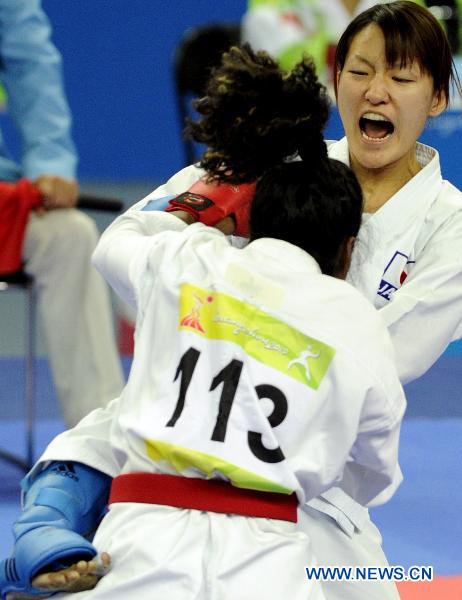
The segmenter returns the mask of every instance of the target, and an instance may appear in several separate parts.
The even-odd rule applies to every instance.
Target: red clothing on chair
[[[20,268],[22,260],[22,250],[25,230],[30,212],[33,208],[40,206],[42,202],[42,197],[38,189],[28,180],[24,178],[15,183],[5,182],[0,182],[0,273],[4,274],[16,271]]]

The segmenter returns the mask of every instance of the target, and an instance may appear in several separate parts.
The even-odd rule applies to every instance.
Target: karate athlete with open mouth
[[[460,84],[454,71],[449,44],[443,29],[429,11],[411,2],[400,1],[373,7],[353,20],[339,41],[335,60],[337,102],[346,137],[329,145],[329,155],[351,166],[361,185],[364,197],[363,219],[347,279],[375,305],[388,328],[395,348],[398,373],[403,384],[417,379],[433,365],[450,343],[462,336],[462,194],[442,177],[438,152],[417,141],[428,119],[439,115],[447,106],[452,82],[460,94]],[[380,535],[366,512],[348,499],[342,491],[334,488],[308,504],[301,513],[300,526],[310,535],[320,563],[333,565],[386,565]],[[393,582],[332,582],[322,583],[329,600],[398,600],[399,595]]]
[[[119,401],[96,416],[111,413],[107,439],[94,434],[93,417],[56,439],[24,483],[25,507],[15,526],[15,553],[0,565],[2,598],[8,594],[82,589],[84,576],[99,578],[94,554],[99,550],[104,566],[113,565],[92,590],[80,592],[78,598],[115,599],[136,596],[147,600],[168,597],[173,600],[283,598],[325,600],[321,585],[305,577],[305,567],[317,564],[309,536],[297,527],[297,508],[336,484],[364,507],[387,501],[402,479],[397,460],[399,430],[405,403],[388,334],[376,310],[345,279],[361,219],[363,194],[351,169],[329,157],[321,133],[328,114],[328,99],[308,60],[303,61],[288,76],[266,55],[235,47],[215,73],[199,111],[204,116],[195,127],[196,137],[211,135],[204,161],[208,175],[186,192],[170,199],[168,212],[151,211],[149,203],[130,209],[106,230],[94,255],[94,263],[122,298],[137,305],[135,355],[129,380]],[[221,231],[210,224],[251,238],[245,248],[235,248]],[[92,545],[83,535],[98,526]],[[111,507],[98,525],[107,502]],[[302,160],[288,160],[297,152]]]
[[[428,10],[412,2],[398,1],[373,7],[357,16],[346,29],[338,44],[335,62],[337,103],[346,136],[338,142],[328,142],[328,155],[350,166],[360,182],[364,199],[364,212],[347,279],[377,308],[391,335],[400,381],[407,383],[420,377],[435,363],[450,343],[462,337],[462,193],[442,177],[438,151],[417,141],[428,119],[438,116],[447,107],[452,83],[460,94],[460,84],[454,70],[449,43],[442,27]],[[370,519],[368,511],[335,487],[307,503],[300,512],[299,526],[309,534],[320,565],[387,565],[379,532]],[[328,600],[399,600],[395,582],[383,580],[370,582],[338,581],[322,582]],[[202,174],[196,165],[181,171],[147,197],[150,202],[187,189]]]
[[[454,73],[448,41],[440,25],[428,11],[411,2],[399,1],[372,8],[354,19],[339,42],[336,59],[337,100],[346,135],[345,139],[329,144],[329,155],[351,166],[361,185],[364,198],[363,219],[352,257],[348,280],[374,304],[389,330],[395,349],[397,366],[401,381],[405,383],[418,378],[432,366],[451,341],[461,337],[462,292],[462,197],[460,192],[442,177],[437,151],[416,141],[428,119],[446,109]],[[380,535],[365,509],[336,486],[308,502],[299,512],[299,527],[308,534],[319,563],[326,565],[386,565]],[[51,459],[80,459],[109,472],[111,468],[98,461],[98,439],[107,440],[115,403],[109,409],[95,412],[83,422],[79,432],[94,444],[82,454],[78,439],[74,447],[70,436],[52,443],[44,457]],[[322,582],[327,600],[395,600],[399,597],[394,583],[386,580],[366,582],[342,581]],[[181,171],[141,202],[138,208],[166,197],[179,194],[195,184],[204,173],[196,165]],[[266,156],[261,152],[255,161],[256,171]],[[157,201],[161,207],[166,201]]]

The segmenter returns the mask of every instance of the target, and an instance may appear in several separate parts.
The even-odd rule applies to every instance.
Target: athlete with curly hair
[[[325,599],[320,584],[306,578],[305,567],[317,564],[309,536],[297,529],[297,507],[336,484],[365,506],[385,502],[402,480],[396,457],[400,426],[405,404],[388,335],[374,308],[344,280],[361,220],[363,194],[351,169],[329,157],[321,134],[328,112],[328,102],[310,61],[304,60],[287,76],[266,55],[235,47],[226,55],[198,108],[202,119],[190,127],[194,135],[208,146],[203,159],[206,175],[186,192],[170,198],[167,212],[152,210],[149,202],[140,202],[115,221],[102,236],[93,262],[117,292],[137,308],[135,355],[130,377],[121,398],[55,439],[24,483],[25,509],[15,525],[15,552],[0,565],[1,593],[40,593],[94,586],[100,575],[95,554],[101,552],[103,567],[113,566],[94,588],[80,593],[79,598],[115,600],[132,596],[178,600],[218,598],[248,600],[258,598]],[[235,248],[223,232],[246,230],[251,240],[245,248]],[[92,544],[84,536],[96,526],[97,530]],[[226,133],[217,131],[227,121]],[[99,524],[107,502],[110,507]]]
[[[433,365],[451,341],[460,338],[462,333],[462,196],[459,190],[443,179],[437,151],[420,143],[418,139],[428,119],[438,116],[448,105],[451,84],[460,89],[451,58],[450,46],[444,31],[430,12],[414,3],[401,0],[376,6],[355,17],[339,41],[335,62],[337,102],[346,135],[341,141],[328,143],[328,155],[352,167],[360,183],[364,200],[363,216],[347,279],[374,305],[391,334],[400,380],[405,383],[417,379]],[[337,485],[308,501],[299,512],[299,528],[308,535],[320,564],[328,566],[384,567],[388,564],[381,545],[381,535],[369,517],[368,511]],[[399,595],[394,581],[384,579],[379,581],[324,581],[323,590],[328,600],[397,600]],[[174,176],[137,206],[153,206],[163,198],[175,196],[203,185],[204,170],[192,165]],[[98,440],[108,440],[112,410],[98,412],[85,421],[85,432],[95,448],[86,450],[85,461],[107,473],[113,468],[98,458]],[[75,444],[68,437],[51,445],[44,457],[49,459],[76,458],[80,456],[81,438],[77,434]],[[236,233],[248,233],[247,221],[241,218],[249,204],[234,206]],[[267,89],[258,105],[271,106],[271,90]],[[242,193],[251,194],[253,183],[238,186]],[[281,206],[267,205],[276,220]],[[249,149],[243,149],[241,154],[252,159]],[[316,160],[318,146],[312,145],[312,154]],[[232,124],[223,117],[224,130]],[[307,345],[302,351],[318,352]],[[270,113],[269,121],[278,116]]]
[[[357,16],[346,29],[339,42],[335,59],[335,84],[338,109],[346,136],[337,142],[328,142],[328,155],[352,167],[361,185],[364,201],[363,217],[347,279],[375,306],[389,330],[395,350],[398,373],[403,384],[421,377],[438,359],[450,343],[462,337],[462,193],[442,177],[438,151],[418,142],[426,123],[441,114],[449,104],[450,92],[462,92],[446,34],[431,12],[413,2],[401,0],[375,6]],[[300,526],[309,536],[321,564],[332,566],[388,566],[381,544],[381,536],[365,509],[336,486],[304,505],[300,513]],[[328,600],[397,600],[399,596],[395,582],[383,579],[379,581],[327,581],[322,584]],[[192,165],[173,177],[149,196],[149,201],[186,190],[203,173]]]

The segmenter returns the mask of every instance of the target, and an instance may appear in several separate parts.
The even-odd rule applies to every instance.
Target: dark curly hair
[[[306,57],[298,63],[291,72],[283,72],[275,61],[265,52],[254,53],[247,44],[240,47],[233,47],[223,55],[222,64],[213,70],[203,97],[195,102],[195,107],[201,118],[194,122],[190,121],[186,131],[195,140],[207,146],[199,165],[207,172],[210,181],[241,183],[254,181],[270,168],[297,154],[305,158],[325,157],[326,153],[322,132],[329,114],[329,100],[325,89],[318,81],[313,62]]]
[[[362,193],[358,181],[349,167],[328,157],[322,134],[329,112],[329,102],[325,88],[318,81],[313,63],[309,58],[303,58],[289,74],[281,70],[273,59],[263,52],[254,53],[248,45],[233,48],[224,54],[221,66],[214,70],[206,88],[204,97],[197,101],[195,106],[202,118],[189,124],[189,133],[197,141],[206,144],[207,148],[199,165],[205,170],[210,182],[238,184],[257,181],[250,217],[251,241],[265,237],[277,238],[296,245],[314,257],[325,274],[344,276],[346,256],[344,250],[347,239],[357,235],[361,221],[362,207]]]

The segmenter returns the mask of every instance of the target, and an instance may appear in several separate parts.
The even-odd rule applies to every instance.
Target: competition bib
[[[151,402],[143,406],[136,432],[144,441],[147,455],[157,463],[163,463],[164,469],[189,476],[216,477],[228,480],[235,486],[290,494],[298,486],[287,464],[284,448],[297,448],[297,439],[302,440],[306,423],[315,412],[320,395],[316,393],[328,370],[336,350],[320,341],[306,335],[275,316],[265,312],[254,305],[224,293],[183,283],[180,289],[178,324],[178,337],[170,373],[166,373]]]

